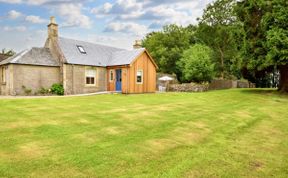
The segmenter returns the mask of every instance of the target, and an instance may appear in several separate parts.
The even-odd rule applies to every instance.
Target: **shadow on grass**
[[[240,91],[244,93],[245,93],[249,94],[247,93],[254,94],[269,95],[276,95],[281,96],[288,97],[288,93],[278,91],[276,88],[254,88],[252,89],[244,89]]]

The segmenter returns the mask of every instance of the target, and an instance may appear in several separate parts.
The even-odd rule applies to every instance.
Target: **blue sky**
[[[196,24],[196,18],[201,16],[204,8],[213,0],[0,0],[0,49],[4,48],[17,50],[17,52],[34,46],[39,47],[43,46],[47,36],[47,26],[50,16],[55,16],[56,20],[59,25],[59,36],[76,39],[128,49],[131,49],[133,44],[136,39],[142,39],[148,32],[160,30],[163,25],[174,23],[185,26],[189,24]]]

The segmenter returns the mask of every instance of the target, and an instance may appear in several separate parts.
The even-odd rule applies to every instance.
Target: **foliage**
[[[31,95],[32,91],[32,89],[28,88],[27,87],[23,85],[22,88],[23,89],[25,94],[27,95]]]
[[[193,32],[192,34],[193,29],[192,27],[186,28],[180,26],[174,25],[167,25],[169,26],[164,26],[162,31],[158,32],[153,32],[147,35],[143,41],[143,46],[150,52],[151,56],[155,59],[157,64],[159,67],[160,72],[172,74],[177,74],[177,77],[180,78],[182,72],[177,68],[176,64],[180,59],[184,50],[189,48],[189,47],[193,41]]]
[[[121,95],[101,95],[77,97],[25,99],[1,99],[0,130],[0,177],[119,177],[123,178],[140,177],[156,178],[187,177],[278,177],[282,178],[287,177],[288,124],[287,120],[288,116],[287,108],[288,102],[288,97],[284,95],[279,95],[270,90],[242,89],[213,91],[205,93],[177,93],[133,95],[129,96]]]
[[[0,53],[1,54],[9,56],[12,56],[16,54],[16,52],[11,49],[9,50],[5,50],[7,49],[3,48]]]
[[[51,88],[51,92],[54,94],[60,95],[64,95],[64,89],[62,84],[53,84]]]
[[[185,50],[183,56],[177,64],[180,69],[181,67],[183,74],[183,79],[187,81],[192,82],[191,81],[200,83],[201,82],[211,81],[214,75],[214,65],[211,60],[212,52],[212,50],[208,47],[204,45],[196,44],[187,50]]]
[[[199,20],[199,26],[196,33],[197,38],[200,43],[204,43],[212,49],[214,53],[213,60],[214,58],[215,67],[218,77],[225,78],[229,78],[231,74],[241,78],[239,66],[241,62],[238,49],[241,44],[242,29],[241,25],[237,20],[234,10],[235,2],[234,0],[218,0],[213,3],[209,4],[205,10],[203,16]]]
[[[243,22],[245,31],[244,39],[244,43],[243,54],[245,67],[255,72],[259,71],[272,72],[276,65],[280,71],[280,89],[282,90],[288,91],[288,30],[288,10],[287,12],[288,3],[284,0],[263,1],[253,0],[245,1],[238,2],[237,8],[237,12],[239,19]]]
[[[43,87],[41,87],[38,91],[39,94],[46,95],[51,93],[51,89],[47,89]]]

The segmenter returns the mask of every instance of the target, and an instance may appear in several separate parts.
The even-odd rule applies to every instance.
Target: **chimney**
[[[53,39],[57,39],[58,37],[58,24],[56,24],[55,17],[53,16],[50,17],[50,22],[48,26],[48,38]]]
[[[142,41],[140,40],[135,40],[135,44],[133,46],[134,49],[137,49],[142,48]]]

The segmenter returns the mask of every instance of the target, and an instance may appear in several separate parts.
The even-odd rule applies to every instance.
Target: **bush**
[[[63,85],[59,84],[53,84],[51,88],[51,92],[54,94],[60,95],[64,95],[64,90]]]
[[[182,72],[184,81],[201,83],[202,82],[207,82],[212,80],[214,76],[214,65],[212,62],[211,58],[212,54],[212,50],[208,47],[204,45],[198,44],[196,44],[188,49],[188,50],[184,51],[183,55],[179,62],[177,63],[178,67]]]
[[[32,89],[26,88],[27,87],[23,85],[22,88],[23,89],[25,94],[27,95],[31,95],[32,91]]]
[[[39,89],[38,92],[39,94],[44,95],[49,94],[51,91],[51,89],[47,89],[43,87]]]

